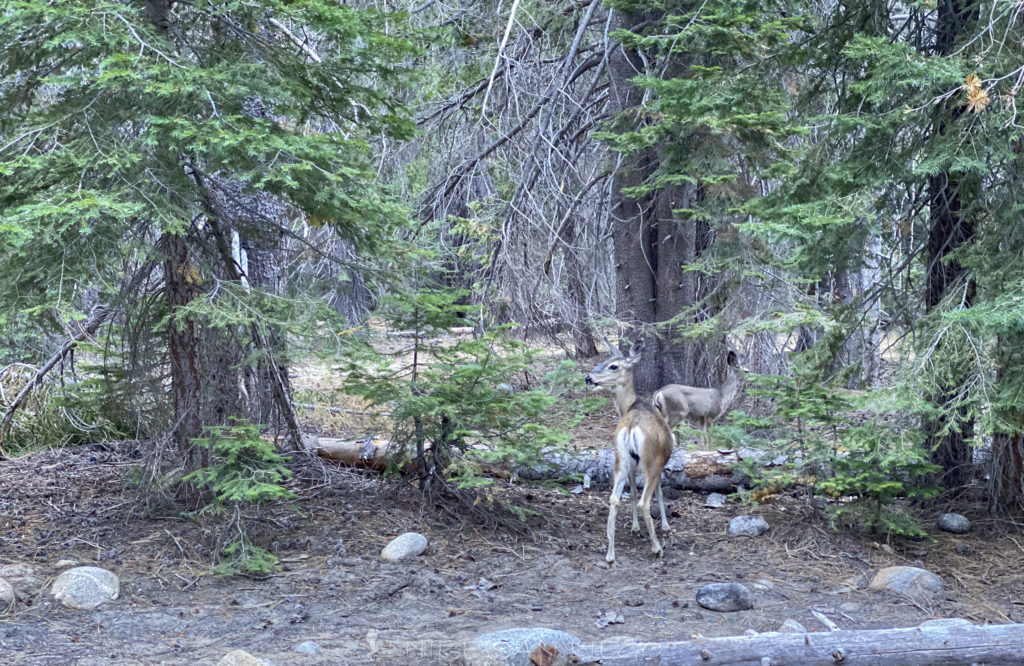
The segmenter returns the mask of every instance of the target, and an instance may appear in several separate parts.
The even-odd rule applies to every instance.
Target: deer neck
[[[631,375],[628,380],[622,384],[615,386],[612,391],[615,405],[618,415],[620,418],[630,410],[637,401],[637,397],[634,388],[634,382]]]
[[[725,381],[720,388],[721,400],[721,407],[723,412],[728,409],[736,398],[741,384],[741,377],[739,371],[730,368]]]

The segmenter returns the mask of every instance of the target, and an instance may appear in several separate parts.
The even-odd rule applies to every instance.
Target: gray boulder
[[[392,540],[383,550],[380,556],[382,560],[392,562],[398,562],[419,555],[425,551],[428,545],[428,541],[423,535],[413,532],[407,532]]]
[[[727,496],[721,493],[713,492],[708,495],[705,500],[703,506],[709,508],[721,508],[727,502]]]
[[[790,618],[784,621],[777,631],[781,633],[807,633],[807,629],[799,622]]]
[[[54,582],[51,588],[51,594],[66,607],[77,609],[93,609],[106,602],[117,598],[119,593],[119,580],[116,575],[102,568],[88,566],[69,569],[61,573]]]
[[[713,583],[705,586],[696,593],[696,600],[698,604],[707,609],[722,612],[731,612],[751,609],[753,605],[753,596],[749,589],[738,583],[733,582],[729,583]]]
[[[312,640],[308,640],[297,645],[294,649],[295,652],[310,654],[315,654],[320,651],[321,647],[319,644]]]
[[[4,580],[12,587],[17,600],[24,601],[37,597],[44,587],[44,581],[37,573],[35,567],[27,564],[11,564],[0,567],[0,579]]]
[[[15,602],[16,597],[14,589],[6,580],[0,578],[0,610],[5,609]]]
[[[221,660],[217,662],[217,666],[267,666],[267,662],[253,656],[247,652],[239,649],[240,650],[234,650],[225,655]]]
[[[962,534],[969,532],[971,525],[969,519],[962,515],[957,513],[945,513],[938,516],[937,525],[940,530],[951,533]]]
[[[728,533],[732,535],[759,536],[769,529],[769,525],[763,516],[751,516],[738,516],[732,519],[729,524]]]
[[[905,595],[920,603],[926,602],[944,591],[944,584],[941,578],[932,572],[916,567],[898,566],[881,569],[868,584],[869,589],[876,590],[885,590]]]

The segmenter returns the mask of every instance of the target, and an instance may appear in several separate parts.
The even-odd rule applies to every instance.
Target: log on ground
[[[839,664],[846,666],[866,666],[964,664],[1024,664],[1024,624],[975,625],[964,619],[929,620],[918,627],[876,630],[844,630],[808,633],[765,633],[756,635],[700,639],[686,642],[582,645],[573,651],[579,664],[599,664],[603,666],[655,664],[662,666],[697,664],[713,666],[814,665]]]
[[[663,487],[687,490],[712,491],[731,491],[749,480],[745,475],[734,469],[741,457],[735,452],[676,450],[664,470],[662,479]],[[613,474],[614,450],[595,450],[575,451],[558,449],[547,451],[542,464],[530,467],[521,466],[508,470],[494,464],[488,464],[489,471],[504,476],[511,472],[524,480],[556,480],[562,478],[588,476],[593,488],[609,488]],[[321,457],[339,461],[354,467],[383,470],[393,461],[394,446],[386,440],[352,440],[306,436],[304,442],[307,448]],[[637,482],[642,487],[642,478]]]

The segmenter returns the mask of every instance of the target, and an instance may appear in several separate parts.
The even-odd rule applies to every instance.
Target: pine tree
[[[205,426],[223,425],[244,409],[237,369],[251,357],[262,358],[269,386],[293,436],[297,428],[287,412],[286,356],[275,339],[285,322],[314,314],[315,304],[249,278],[232,247],[240,241],[275,250],[286,240],[302,243],[292,224],[330,226],[359,252],[377,252],[403,214],[381,187],[370,147],[373,137],[409,138],[413,128],[396,93],[408,80],[407,62],[414,52],[398,17],[326,1],[173,3],[163,0],[134,3],[93,0],[70,3],[11,2],[0,13],[0,39],[6,46],[0,65],[0,248],[5,289],[0,297],[2,311],[44,320],[53,312],[70,319],[100,300],[132,313],[123,322],[151,322],[127,342],[136,356],[161,358],[171,380],[170,427],[186,470],[202,465],[202,450],[190,444]],[[156,390],[148,399],[163,401]]]

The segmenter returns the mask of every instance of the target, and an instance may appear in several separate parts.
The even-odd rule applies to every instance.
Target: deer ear
[[[729,350],[727,357],[727,365],[734,367],[739,367],[739,360],[737,355],[735,351]]]
[[[628,360],[630,367],[634,366],[640,360],[645,344],[645,339],[640,336],[632,345],[630,349]]]

